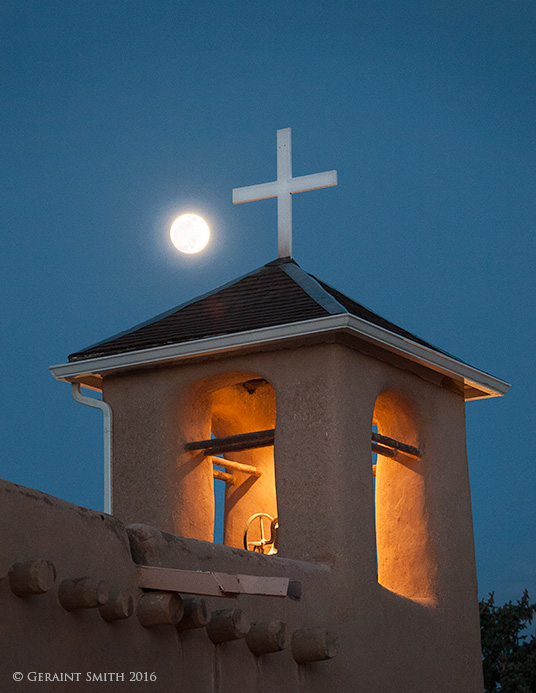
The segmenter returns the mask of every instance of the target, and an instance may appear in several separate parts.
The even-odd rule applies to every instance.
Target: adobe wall
[[[339,691],[397,692],[471,690],[468,682],[452,687],[460,661],[443,660],[430,672],[430,658],[449,648],[449,634],[438,636],[445,624],[441,613],[401,599],[377,586],[374,603],[360,604],[355,591],[337,597],[338,585],[329,566],[254,554],[241,550],[168,535],[141,524],[129,528],[130,542],[125,527],[112,517],[73,505],[34,490],[1,481],[0,525],[3,536],[0,577],[0,601],[2,608],[0,683],[2,691],[63,691],[95,691],[95,683],[84,680],[89,675],[108,674],[100,686],[108,690],[174,691],[181,690],[204,693],[295,691],[324,693],[336,685]],[[295,628],[332,625],[340,641],[336,657],[328,661],[297,665],[289,647],[280,652],[261,656],[252,655],[244,639],[215,645],[208,639],[206,628],[182,631],[171,625],[145,628],[135,616],[111,624],[103,620],[97,608],[66,611],[57,600],[60,582],[88,574],[139,597],[134,563],[195,570],[223,570],[269,576],[287,575],[303,584],[302,600],[240,596],[234,599],[207,599],[208,611],[225,608],[241,608],[251,621],[278,619],[286,624],[290,635]],[[13,594],[6,576],[11,564],[40,558],[53,561],[58,573],[55,586],[45,594],[22,597]],[[36,674],[81,674],[77,683],[34,681]],[[155,682],[129,682],[130,672],[155,672]],[[21,672],[25,678],[19,683],[13,680],[13,672]],[[125,681],[109,676],[124,673]],[[403,634],[401,624],[409,625]]]
[[[184,443],[210,437],[202,395],[192,399],[192,388],[199,382],[220,376],[225,384],[230,373],[243,380],[245,375],[265,378],[275,389],[277,412],[275,446],[277,500],[280,528],[278,557],[263,557],[263,564],[287,570],[285,559],[330,569],[329,585],[304,579],[304,595],[299,606],[287,606],[302,615],[295,621],[286,611],[292,627],[305,627],[303,619],[338,635],[339,654],[332,660],[298,668],[299,691],[325,691],[336,682],[340,691],[401,692],[482,691],[476,575],[466,454],[464,399],[454,383],[418,366],[375,351],[367,344],[358,349],[339,344],[314,344],[297,348],[166,367],[104,378],[104,396],[114,412],[114,513],[126,522],[143,522],[175,535],[211,540],[213,523],[212,467],[184,451]],[[400,489],[396,507],[385,514],[392,534],[397,522],[404,528],[405,553],[395,550],[386,558],[385,585],[378,584],[370,442],[371,423],[376,402],[385,393],[402,394],[415,414],[418,442],[424,453],[418,464],[386,473]],[[421,544],[412,554],[409,517],[418,520]],[[417,580],[407,573],[418,569],[419,556],[426,557],[426,568]],[[213,558],[218,570],[228,564],[225,549]],[[172,549],[167,559],[177,568],[184,555]],[[231,562],[250,560],[239,551]]]
[[[145,525],[135,525],[127,530],[119,521],[108,515],[72,505],[51,496],[1,480],[0,485],[0,528],[3,539],[0,560],[0,602],[2,610],[0,688],[3,692],[32,690],[53,691],[94,691],[96,684],[86,676],[108,675],[99,686],[114,690],[214,692],[325,691],[333,679],[333,662],[299,666],[294,660],[289,646],[280,652],[259,656],[252,654],[244,639],[214,644],[209,638],[205,627],[182,631],[174,625],[142,626],[135,613],[126,619],[106,622],[97,607],[66,611],[61,604],[58,595],[62,581],[88,576],[105,582],[112,592],[116,589],[132,593],[136,603],[145,592],[139,589],[135,563],[203,571],[215,570],[263,576],[288,576],[303,583],[306,595],[303,600],[257,596],[229,598],[207,598],[206,603],[208,614],[221,609],[240,609],[251,622],[280,620],[286,625],[287,645],[295,628],[323,626],[328,620],[329,601],[318,598],[332,593],[330,571],[326,566],[281,560],[276,563],[267,556],[163,534]],[[55,585],[45,593],[21,597],[13,593],[7,574],[14,563],[44,559],[54,564],[57,574]],[[154,682],[130,682],[131,672],[155,674]],[[71,680],[34,680],[39,675],[69,675]],[[23,674],[23,681],[13,681],[15,671]],[[124,674],[124,681],[113,675]]]
[[[165,628],[147,630],[132,618],[114,623],[105,622],[96,608],[67,612],[58,602],[58,585],[64,580],[88,576],[105,581],[110,588],[119,588],[137,595],[137,580],[125,528],[119,521],[108,515],[73,505],[43,493],[1,480],[0,485],[0,599],[2,618],[0,633],[0,690],[5,691],[40,691],[95,690],[95,683],[30,683],[26,678],[19,683],[13,680],[13,672],[22,672],[26,677],[29,672],[114,672],[125,672],[127,680],[130,670],[158,672],[158,685],[145,690],[171,691],[179,680],[178,639],[173,629]],[[12,593],[7,576],[13,563],[42,559],[53,562],[57,572],[56,586],[48,593],[21,598]],[[109,684],[128,690],[128,684]]]

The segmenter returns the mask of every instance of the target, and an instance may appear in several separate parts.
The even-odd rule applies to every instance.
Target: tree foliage
[[[494,593],[490,594],[488,600],[480,600],[480,616],[483,668],[486,693],[536,693],[536,638],[534,634],[530,637],[524,634],[536,613],[536,604],[530,604],[528,592],[526,589],[521,599],[515,604],[509,602],[501,606],[494,604]]]

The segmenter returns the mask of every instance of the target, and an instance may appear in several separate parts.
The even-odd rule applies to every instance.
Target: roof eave
[[[311,336],[340,331],[347,332],[450,377],[463,380],[466,391],[466,399],[478,399],[505,395],[509,388],[509,384],[433,349],[426,347],[355,316],[344,313],[287,324],[206,338],[180,343],[111,355],[53,366],[49,370],[56,379],[71,382],[86,383],[94,389],[98,389],[95,383],[102,376],[122,371],[146,367],[150,364],[163,365],[185,359],[220,354],[262,345],[273,345]]]

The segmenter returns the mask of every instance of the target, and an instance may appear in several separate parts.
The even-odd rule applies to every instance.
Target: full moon
[[[207,245],[210,235],[210,230],[208,224],[200,216],[190,213],[179,216],[173,223],[170,229],[170,235],[173,245],[180,251],[184,253],[191,254],[199,252]]]

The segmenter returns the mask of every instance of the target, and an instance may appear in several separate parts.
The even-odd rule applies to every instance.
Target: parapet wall
[[[0,602],[2,610],[0,684],[1,691],[94,691],[97,682],[108,690],[216,692],[326,691],[336,677],[337,659],[299,665],[290,645],[293,633],[306,632],[301,651],[311,652],[320,646],[306,642],[307,638],[322,635],[325,624],[332,620],[331,571],[325,566],[255,554],[238,549],[168,535],[139,524],[128,528],[111,516],[71,504],[32,489],[0,481]],[[179,596],[139,589],[137,564],[196,571],[217,571],[270,577],[285,576],[307,587],[300,599],[248,595],[195,598],[194,614],[183,613]],[[150,625],[161,617],[162,605],[151,604],[140,617],[142,598],[159,594],[168,600],[162,610],[178,624]],[[335,655],[333,639],[321,642],[318,657]],[[224,611],[227,619],[211,631],[205,625]],[[270,647],[270,638],[281,651],[253,654],[252,649]],[[265,624],[254,638],[251,624]],[[94,607],[78,608],[83,601],[96,603]],[[24,675],[20,682],[13,679],[15,671]],[[77,579],[88,577],[94,582],[76,583]],[[123,617],[134,606],[132,616]]]

